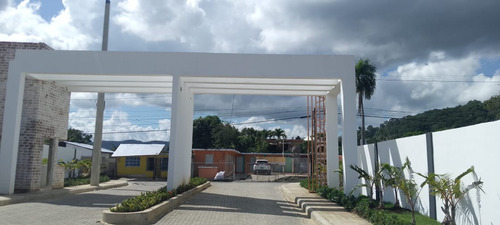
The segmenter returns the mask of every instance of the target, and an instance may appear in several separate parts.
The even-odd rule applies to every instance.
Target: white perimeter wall
[[[462,128],[434,133],[434,146],[435,168],[435,173],[448,173],[454,177],[459,175],[471,166],[474,166],[476,174],[484,181],[483,189],[485,193],[479,193],[474,190],[470,191],[466,199],[469,202],[464,202],[467,207],[473,207],[472,210],[465,208],[457,210],[457,218],[458,224],[500,224],[500,121],[495,121]],[[437,198],[438,208],[437,214],[438,218],[443,218],[444,214],[439,210],[442,205],[441,201]],[[473,176],[467,175],[462,181],[466,184],[473,182]],[[481,207],[479,209],[477,198],[479,194]],[[469,222],[467,218],[471,218]]]
[[[457,210],[457,224],[496,224],[500,222],[500,120],[461,128],[433,133],[434,163],[434,169],[436,174],[449,174],[454,178],[471,166],[475,167],[476,173],[484,182],[483,188],[485,193],[472,190],[462,203],[464,207]],[[401,167],[407,157],[411,160],[413,171],[428,174],[426,134],[410,137],[397,139],[378,143],[378,156],[381,163],[388,162],[392,165]],[[358,158],[359,166],[372,172],[374,168],[375,146],[371,144],[363,146],[358,146]],[[429,189],[425,185],[419,196],[418,211],[429,216]],[[442,221],[444,217],[441,207],[441,199],[436,198],[437,205],[436,209],[438,221]],[[384,201],[394,201],[394,191],[388,188],[385,192]],[[462,181],[467,185],[475,180],[472,175],[467,175]],[[418,184],[424,182],[422,178],[415,174],[415,179]],[[403,206],[408,206],[404,200],[404,196],[400,195],[400,200]],[[366,194],[366,190],[362,189],[361,193]]]

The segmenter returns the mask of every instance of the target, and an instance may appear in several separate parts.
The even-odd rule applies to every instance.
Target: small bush
[[[189,183],[181,185],[175,189],[171,191],[167,191],[166,187],[159,188],[157,191],[145,192],[138,196],[131,197],[126,199],[114,207],[109,209],[113,212],[132,212],[141,211],[149,208],[173,197],[184,192],[204,183],[208,180],[204,178],[194,177],[196,178],[191,178]]]
[[[83,178],[80,177],[76,178],[65,178],[64,181],[64,186],[66,187],[82,185],[90,184],[90,179],[89,177]],[[99,178],[99,181],[100,183],[109,181],[110,179],[109,177],[105,175],[101,175]]]

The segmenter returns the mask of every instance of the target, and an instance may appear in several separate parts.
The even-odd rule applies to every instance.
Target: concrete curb
[[[210,181],[205,183],[165,201],[148,209],[142,211],[136,212],[112,212],[108,209],[103,211],[103,215],[102,222],[110,224],[150,224],[156,221],[177,207],[184,202],[189,198],[211,186]]]
[[[0,206],[20,203],[51,198],[59,197],[67,195],[106,189],[120,187],[128,185],[128,179],[120,179],[118,180],[113,180],[103,183],[99,184],[99,186],[82,185],[70,187],[67,187],[60,189],[45,190],[39,191],[20,194],[16,194],[10,195],[0,196]]]

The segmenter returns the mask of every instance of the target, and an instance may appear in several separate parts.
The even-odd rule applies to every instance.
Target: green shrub
[[[353,211],[370,222],[375,225],[405,225],[410,224],[411,218],[406,214],[410,214],[410,212],[405,210],[399,211],[391,211],[394,205],[389,203],[388,202],[385,210],[376,209],[377,202],[363,195],[358,196],[357,198],[351,195],[344,194],[343,190],[339,190],[335,188],[328,188],[327,186],[317,187],[317,194],[334,202],[343,207],[349,211]],[[428,217],[419,214],[416,221],[423,221],[416,224],[439,224],[438,222]],[[301,187],[307,188],[307,179],[305,182],[301,182]]]
[[[89,177],[83,178],[80,177],[76,178],[65,178],[64,181],[64,185],[65,187],[83,185],[90,184],[90,179]],[[101,175],[99,178],[99,181],[100,183],[109,181],[110,179],[109,177],[105,175]]]
[[[204,178],[194,177],[196,178],[191,178],[189,183],[181,185],[172,191],[168,191],[166,187],[162,187],[155,191],[147,192],[142,193],[138,196],[131,197],[126,199],[117,205],[109,209],[113,212],[132,212],[141,211],[149,208],[173,197],[184,192],[204,183],[208,180]]]

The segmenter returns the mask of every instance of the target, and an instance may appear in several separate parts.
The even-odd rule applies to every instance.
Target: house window
[[[213,164],[214,155],[212,154],[206,154],[205,157],[205,163],[208,164]]]
[[[128,167],[139,167],[140,165],[140,157],[126,157],[125,166]]]
[[[168,158],[164,157],[166,158],[161,158],[161,171],[168,171]]]
[[[154,170],[155,162],[155,158],[150,158],[152,157],[148,158],[147,157],[147,161],[146,170],[148,171],[152,171]]]

